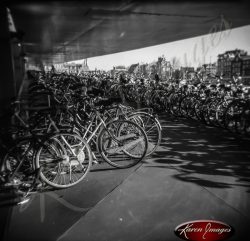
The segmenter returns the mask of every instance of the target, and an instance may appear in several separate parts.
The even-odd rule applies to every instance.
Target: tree
[[[176,57],[172,57],[174,58],[171,58],[170,62],[173,69],[174,70],[181,68],[180,67],[180,60]]]

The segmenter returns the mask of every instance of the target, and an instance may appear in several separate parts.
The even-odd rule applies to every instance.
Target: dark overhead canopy
[[[13,2],[8,5],[14,20],[17,29],[25,33],[23,42],[27,55],[37,60],[41,60],[45,63],[57,63],[91,57],[120,52],[174,41],[206,34],[210,32],[218,31],[250,24],[250,16],[248,7],[246,1],[180,1],[176,2],[162,1],[127,1],[118,0],[116,1],[102,1],[98,2],[94,1],[69,1],[71,2],[39,1]]]

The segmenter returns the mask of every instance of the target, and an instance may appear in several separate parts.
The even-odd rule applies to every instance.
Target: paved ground
[[[191,120],[176,120],[167,116],[162,116],[161,121],[163,128],[163,137],[162,144],[155,155],[138,166],[124,170],[117,170],[104,165],[97,166],[83,182],[76,186],[66,190],[52,191],[34,196],[33,200],[25,205],[17,207],[6,206],[6,197],[2,198],[0,210],[3,230],[4,240],[51,240],[66,241],[70,240],[93,241],[115,241],[122,240],[135,241],[144,240],[153,241],[180,240],[173,231],[177,225],[187,221],[199,219],[212,219],[225,222],[233,226],[236,230],[235,235],[229,240],[249,240],[250,236],[247,232],[250,224],[250,140],[239,138],[228,132],[211,127],[207,127]]]

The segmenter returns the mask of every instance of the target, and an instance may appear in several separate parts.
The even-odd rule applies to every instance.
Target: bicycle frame
[[[97,111],[95,111],[90,118],[91,118],[90,124],[88,126],[83,136],[82,135],[83,140],[85,138],[88,144],[96,134],[100,128],[104,127],[113,140],[119,142],[117,143],[122,143],[105,127],[107,126],[105,122],[102,118],[99,112]],[[92,126],[95,119],[100,121],[95,128],[93,132],[90,131],[91,126]],[[88,133],[92,133],[91,134],[88,138],[86,138]],[[113,121],[116,120],[118,120],[118,118],[114,118]]]

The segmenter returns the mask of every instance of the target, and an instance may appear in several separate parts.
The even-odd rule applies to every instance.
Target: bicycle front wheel
[[[101,155],[104,160],[111,165],[118,168],[128,168],[133,166],[143,160],[147,153],[148,145],[148,140],[145,131],[137,124],[133,122],[125,120],[116,120],[108,123],[104,129],[103,129],[98,137],[97,144],[98,142],[98,148]]]
[[[40,176],[42,180],[49,185],[56,188],[67,188],[73,186],[82,181],[89,171],[92,163],[92,157],[90,148],[86,141],[79,136],[80,135],[65,133],[59,133],[54,135],[44,142],[43,144],[39,149],[36,155],[36,164],[39,169],[40,167]]]

